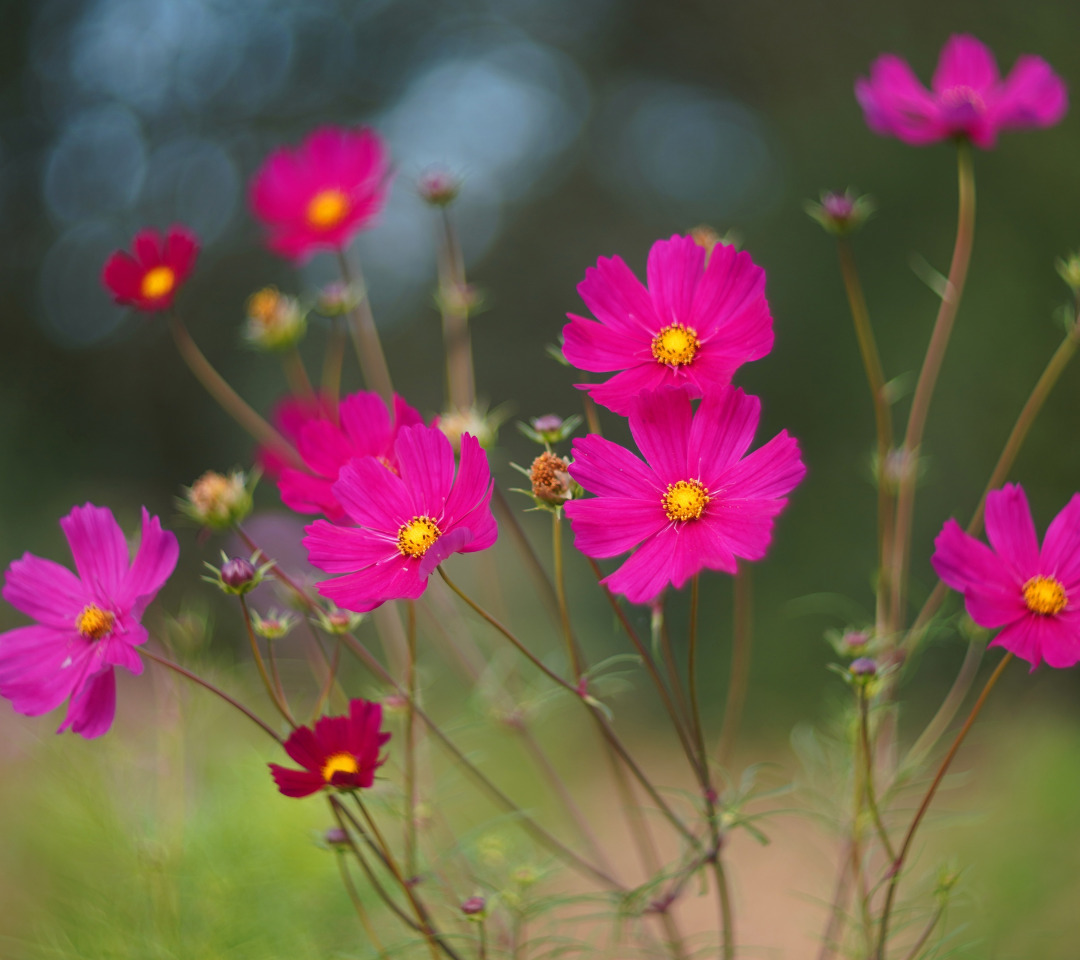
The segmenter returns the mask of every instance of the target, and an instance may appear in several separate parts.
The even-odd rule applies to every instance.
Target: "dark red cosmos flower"
[[[151,312],[164,310],[170,307],[177,292],[192,272],[199,249],[198,238],[185,227],[174,224],[164,236],[152,228],[145,229],[136,234],[132,243],[132,254],[122,250],[114,252],[105,263],[101,281],[119,304],[132,306],[140,310]]]
[[[275,781],[282,795],[296,798],[305,797],[330,786],[345,791],[372,787],[376,770],[386,759],[380,756],[380,749],[390,739],[391,733],[381,731],[382,704],[361,699],[352,699],[348,716],[319,718],[313,728],[302,726],[294,730],[284,745],[286,753],[304,769],[296,770],[269,763]]]

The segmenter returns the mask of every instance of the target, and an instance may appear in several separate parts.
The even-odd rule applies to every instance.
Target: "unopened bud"
[[[1064,281],[1075,294],[1080,294],[1080,252],[1075,252],[1064,258],[1057,259],[1055,263],[1057,271]]]
[[[877,674],[877,664],[872,658],[862,657],[853,661],[849,667],[849,671],[853,676],[863,678],[872,677]]]
[[[439,416],[437,425],[450,441],[456,453],[460,451],[461,438],[466,433],[473,435],[484,449],[493,447],[497,440],[499,428],[506,418],[507,413],[502,407],[490,412],[481,406],[475,406],[465,410],[451,410]]]
[[[342,635],[352,633],[363,619],[364,615],[334,608],[329,611],[320,610],[317,615],[317,622],[320,628],[325,632],[332,635]]]
[[[208,470],[185,490],[185,497],[177,503],[184,514],[202,526],[219,531],[231,529],[245,519],[252,510],[252,483],[242,471],[235,471],[227,475]]]
[[[861,630],[847,630],[842,635],[841,640],[844,650],[848,653],[853,655],[865,649],[870,640],[870,635],[867,631]]]
[[[250,584],[256,578],[256,569],[249,560],[242,558],[231,558],[221,568],[221,579],[224,584],[237,591]]]
[[[530,470],[530,478],[533,494],[537,499],[556,506],[561,505],[572,497],[571,479],[567,471],[568,465],[566,461],[546,451],[533,460]]]
[[[350,285],[336,280],[328,284],[321,289],[318,294],[316,304],[318,310],[322,315],[330,317],[342,315],[351,311],[361,302],[363,295],[361,291]]]
[[[461,905],[461,910],[464,915],[471,917],[478,916],[484,913],[486,906],[486,901],[484,897],[478,896],[467,898]]]
[[[247,320],[243,330],[244,339],[252,346],[260,350],[279,351],[293,347],[304,337],[307,327],[306,313],[296,298],[283,294],[271,285],[254,293],[247,301]]]
[[[270,610],[265,617],[261,616],[256,612],[252,610],[252,622],[254,631],[263,638],[269,640],[274,640],[282,638],[292,629],[296,622],[296,618],[291,614]]]
[[[333,847],[348,845],[349,841],[349,837],[345,830],[338,826],[328,828],[325,832],[324,837],[325,843]]]
[[[822,191],[820,203],[806,202],[805,207],[806,213],[830,233],[839,236],[846,235],[861,227],[872,214],[875,208],[874,200],[867,196],[858,196],[849,189],[842,193]]]
[[[422,199],[427,203],[433,206],[442,207],[448,206],[459,194],[461,187],[462,179],[445,167],[431,167],[421,174],[417,182],[417,189]]]
[[[518,421],[518,427],[521,433],[534,442],[547,446],[552,446],[568,439],[582,422],[582,418],[577,414],[564,419],[554,414],[550,414],[532,419],[528,424]]]

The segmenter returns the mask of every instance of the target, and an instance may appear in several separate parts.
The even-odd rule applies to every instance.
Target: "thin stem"
[[[350,874],[344,853],[339,851],[336,856],[342,881],[347,893],[366,935],[375,947],[380,957],[384,952],[384,948],[374,929],[367,911],[364,906]]]
[[[849,886],[848,880],[850,873],[852,853],[855,841],[850,838],[841,860],[829,917],[822,939],[822,947],[817,960],[830,960],[835,955],[845,923],[845,909]]]
[[[717,752],[719,766],[723,769],[729,765],[733,755],[748,691],[753,633],[752,616],[753,612],[751,567],[747,564],[739,564],[734,581],[734,623],[731,673]]]
[[[553,553],[556,594],[563,634],[569,660],[575,680],[580,680],[582,673],[582,659],[571,628],[569,612],[566,599],[563,562],[561,509],[557,509],[552,512],[553,522]]]
[[[879,935],[874,960],[885,960],[885,951],[888,933],[888,926],[901,872],[915,835],[947,771],[995,685],[1014,655],[1010,650],[1001,660],[984,687],[971,712],[952,743],[908,829],[898,855],[890,867],[888,890],[880,921]]]
[[[331,328],[327,340],[321,379],[321,388],[324,395],[329,399],[331,408],[336,419],[340,391],[347,333],[341,318],[335,316],[331,322]]]
[[[284,372],[291,392],[302,400],[315,401],[315,392],[298,349],[294,346],[283,353],[281,357]]]
[[[244,596],[240,594],[239,599],[253,656],[264,685],[271,700],[287,722],[295,728],[297,725],[282,695],[280,695],[268,672],[256,639],[248,606]]]
[[[874,758],[869,729],[869,705],[865,689],[860,687],[858,692],[859,714],[859,736],[864,767],[863,782],[867,804],[881,843],[890,861],[895,861],[896,855],[886,828],[882,820],[877,802],[874,780]]]
[[[534,838],[571,866],[616,890],[623,890],[622,885],[607,873],[587,862],[543,828],[483,774],[440,728],[424,710],[417,705],[415,709],[418,717],[461,767],[492,799],[496,804],[515,816]],[[349,633],[341,637],[349,648],[365,666],[383,682],[391,686],[399,696],[407,697],[407,692],[369,651]]]
[[[294,463],[302,463],[294,447],[270,424],[239,396],[210,363],[194,341],[179,316],[173,313],[170,317],[170,328],[179,353],[197,379],[224,410],[257,441],[273,448]]]
[[[407,644],[408,648],[407,677],[408,696],[406,703],[405,730],[405,789],[407,806],[405,826],[405,869],[409,878],[417,876],[417,846],[416,827],[417,791],[415,725],[415,704],[418,698],[416,676],[416,610],[414,601],[407,601]]]
[[[734,960],[735,948],[734,919],[728,882],[719,849],[712,863],[715,881],[717,887],[719,907],[722,930],[722,950],[721,955],[724,960]]]
[[[976,536],[981,532],[987,495],[1002,485],[1009,474],[1021,449],[1029,431],[1051,392],[1080,345],[1080,316],[1078,316],[1046,366],[1023,407],[997,461],[966,531],[969,535]],[[947,588],[943,582],[939,581],[919,613],[905,640],[905,650],[910,651],[918,641],[921,630],[938,610],[947,593]]]
[[[944,905],[940,905],[933,915],[905,958],[905,960],[916,960],[919,954],[928,941],[933,932],[944,915]]]
[[[947,283],[942,296],[938,314],[914,393],[902,453],[902,468],[898,490],[894,545],[891,572],[891,613],[893,630],[899,629],[904,619],[903,614],[917,474],[917,463],[924,430],[931,400],[963,293],[972,249],[975,221],[975,184],[970,143],[961,142],[958,147],[958,174],[959,192],[957,233]]]
[[[681,679],[672,644],[662,596],[656,601],[652,614],[653,641],[654,647],[660,649],[668,677],[668,682],[672,690],[673,708],[677,708],[678,718],[673,718],[676,722],[681,721],[683,730],[690,731],[689,708],[683,690]],[[606,591],[612,602],[617,604],[611,591]],[[599,568],[593,563],[596,574],[600,575]]]
[[[313,707],[311,715],[311,724],[319,717],[336,684],[336,678],[340,663],[341,646],[340,642],[335,644],[332,659],[328,660],[312,628],[311,633],[314,648],[319,652],[326,668],[326,676]]]
[[[365,285],[359,268],[352,269],[343,251],[338,253],[338,260],[343,279],[349,289],[359,288],[359,300],[350,315],[351,323],[350,328],[364,380],[370,390],[375,390],[389,405],[393,396],[392,380],[375,323]]]
[[[701,772],[706,795],[711,792],[711,780],[697,688],[697,671],[698,622],[700,591],[700,574],[696,574],[691,581],[690,608],[688,634],[688,683],[693,736],[696,740]]]
[[[890,587],[885,579],[892,544],[893,526],[893,502],[887,481],[887,462],[893,443],[892,416],[886,392],[886,382],[861,283],[850,244],[846,238],[840,237],[838,241],[838,252],[842,274],[873,405],[877,439],[877,463],[879,568],[877,593],[877,631],[879,635],[884,631],[886,602]]]
[[[468,325],[469,312],[463,262],[460,247],[447,210],[443,208],[441,212],[441,240],[438,253],[439,283],[439,299],[442,318],[445,354],[446,358],[448,399],[452,409],[467,410],[475,403],[475,383],[471,342]]]
[[[157,654],[142,646],[139,652],[153,661],[173,671],[209,691],[242,713],[278,743],[283,743],[282,739],[272,727],[249,709],[219,688],[210,682],[181,666]]]
[[[540,671],[559,686],[577,697],[596,717],[605,736],[664,815],[683,836],[695,844],[700,842],[674,812],[632,757],[615,732],[600,708],[581,688],[567,681],[549,668],[518,638],[495,618],[476,603],[455,584],[440,565],[437,569],[445,582],[467,605],[507,639]]]

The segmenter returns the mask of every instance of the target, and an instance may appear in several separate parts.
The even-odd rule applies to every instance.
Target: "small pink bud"
[[[242,588],[253,581],[257,573],[251,562],[243,558],[233,558],[224,563],[221,569],[221,580],[227,586],[235,590]]]
[[[484,897],[478,896],[467,898],[461,905],[462,912],[467,916],[475,916],[483,913],[486,907],[486,901]]]

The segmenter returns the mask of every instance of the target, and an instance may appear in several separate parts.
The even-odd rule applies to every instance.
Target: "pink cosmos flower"
[[[433,570],[454,552],[469,553],[489,548],[497,539],[497,527],[489,506],[493,485],[486,456],[475,437],[463,433],[457,476],[451,443],[438,428],[421,425],[400,428],[394,447],[396,473],[375,457],[355,458],[343,467],[331,492],[357,527],[340,526],[321,520],[307,527],[304,542],[311,564],[331,574],[345,574],[319,583],[319,592],[342,608],[364,613],[391,599],[420,597]]]
[[[717,244],[710,255],[690,237],[674,236],[651,246],[647,266],[648,288],[644,287],[620,257],[599,259],[595,268],[589,268],[577,291],[599,322],[571,314],[564,330],[564,356],[575,368],[595,372],[622,371],[600,385],[579,384],[596,402],[623,416],[629,412],[635,397],[643,391],[668,386],[686,388],[695,399],[728,382],[740,364],[766,356],[773,344],[772,320],[764,293],[766,273],[744,252],[737,252],[733,246]]]
[[[321,717],[312,728],[304,726],[296,728],[283,745],[286,753],[304,769],[300,771],[269,763],[272,775],[281,793],[288,797],[299,798],[308,796],[324,788],[344,790],[366,789],[373,785],[375,772],[386,760],[380,756],[381,747],[391,738],[390,732],[381,732],[382,710],[381,704],[354,698],[350,703],[348,717]]]
[[[199,248],[197,237],[185,227],[174,224],[163,238],[157,230],[148,228],[137,233],[132,242],[133,255],[123,251],[115,251],[106,261],[102,274],[102,281],[118,304],[133,306],[142,311],[152,312],[168,309],[172,304],[176,293],[193,271]]]
[[[955,521],[949,519],[936,539],[932,564],[944,583],[964,595],[966,609],[975,622],[988,629],[1002,628],[990,646],[1001,646],[1037,667],[1043,660],[1052,667],[1070,667],[1080,661],[1080,494],[1076,494],[1051,523],[1040,547],[1026,497],[1020,485],[1009,485],[987,496],[985,521],[990,547],[965,533]]]
[[[620,446],[593,434],[574,441],[570,475],[596,498],[566,503],[578,550],[593,558],[609,558],[637,548],[627,561],[602,582],[634,603],[651,603],[669,583],[678,589],[704,568],[736,573],[737,559],[763,559],[770,542],[773,519],[787,503],[785,497],[806,473],[796,441],[784,431],[749,455],[745,455],[758,425],[761,401],[729,386],[706,396],[694,413],[687,393],[676,389],[646,393],[635,402],[629,416],[630,430],[647,463]]]
[[[297,148],[282,147],[270,154],[252,180],[250,199],[254,214],[266,226],[268,244],[272,250],[291,260],[304,262],[318,250],[340,251],[346,248],[356,233],[373,225],[386,200],[390,184],[388,150],[379,135],[368,127],[354,130],[325,126],[315,131]]]
[[[124,535],[110,510],[88,504],[74,508],[60,523],[74,558],[77,575],[59,564],[27,553],[7,568],[2,598],[38,622],[0,634],[0,696],[9,699],[17,712],[34,717],[51,711],[70,697],[67,715],[58,732],[70,729],[90,739],[108,731],[115,715],[115,665],[140,675],[144,665],[134,649],[146,641],[147,632],[140,621],[145,609],[170,576],[179,557],[176,536],[161,529],[159,519],[142,510],[142,532],[139,548],[132,562]]]
[[[337,420],[331,416],[326,405],[300,407],[290,406],[282,419],[288,423],[287,434],[294,443],[307,469],[301,470],[283,463],[279,458],[272,459],[273,471],[277,475],[280,494],[285,505],[300,513],[321,514],[334,521],[341,521],[347,514],[334,495],[332,488],[343,466],[355,457],[374,456],[396,471],[394,444],[401,427],[424,423],[421,415],[398,396],[394,395],[392,416],[380,396],[373,392],[360,391],[344,398],[340,404]]]
[[[1002,82],[993,52],[970,35],[951,35],[941,54],[930,91],[923,87],[907,63],[891,53],[880,57],[872,65],[869,79],[859,78],[854,89],[869,126],[877,133],[896,137],[911,145],[923,145],[954,137],[964,137],[982,149],[992,148],[1002,130],[1052,126],[1060,121],[1068,108],[1066,85],[1042,58],[1029,55],[1020,56],[1008,77]]]

